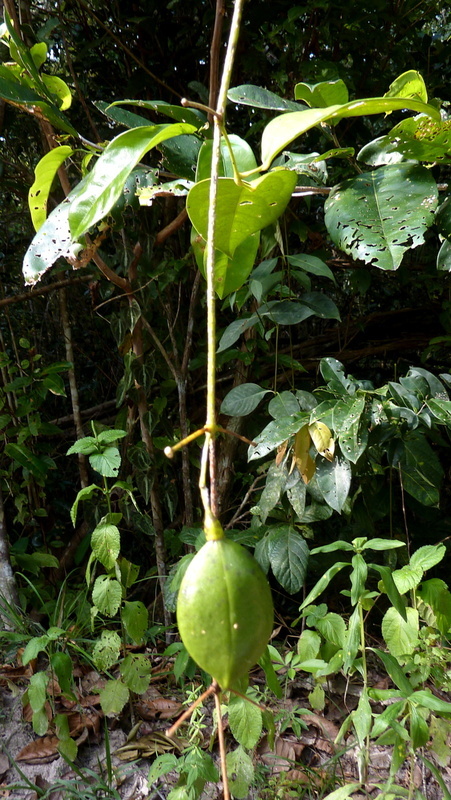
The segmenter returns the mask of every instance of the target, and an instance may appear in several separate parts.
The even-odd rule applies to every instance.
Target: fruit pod
[[[240,545],[224,537],[213,541],[208,541],[193,558],[183,578],[179,592],[177,606],[177,621],[182,640],[188,652],[198,665],[215,679],[223,690],[231,688],[258,660],[264,651],[272,631],[273,623],[273,606],[270,588],[265,575],[252,555]]]

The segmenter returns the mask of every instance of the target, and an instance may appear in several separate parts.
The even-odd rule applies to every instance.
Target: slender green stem
[[[214,117],[214,123],[208,221],[206,265],[207,291],[206,295],[207,315],[207,387],[206,438],[202,458],[202,466],[199,485],[206,518],[211,517],[210,499],[206,487],[206,469],[205,465],[210,449],[210,443],[216,432],[216,315],[214,282],[215,274],[215,244],[217,191],[219,168],[221,133],[224,122],[227,93],[230,83],[233,65],[238,39],[244,0],[236,0],[231,25],[229,39],[219,92],[217,108]],[[214,494],[214,487],[210,486],[211,494]]]
[[[231,159],[234,176],[234,180],[237,185],[242,185],[243,182],[237,166],[235,156],[226,130],[224,126],[222,126],[222,134],[224,138],[229,151],[229,154]]]

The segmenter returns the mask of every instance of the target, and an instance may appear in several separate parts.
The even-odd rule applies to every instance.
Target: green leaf
[[[317,582],[313,588],[309,593],[301,605],[299,609],[301,611],[309,605],[313,603],[316,598],[326,589],[334,576],[345,567],[349,567],[351,566],[349,562],[337,562],[329,568]]]
[[[345,800],[351,796],[357,789],[361,788],[361,783],[349,783],[330,793],[324,797],[324,800]]]
[[[107,571],[111,571],[113,569],[120,552],[120,533],[116,525],[108,524],[104,522],[100,522],[92,533],[91,541],[91,545],[94,556],[101,562]]]
[[[400,548],[405,546],[404,542],[396,540],[384,539],[375,537],[371,539],[363,544],[362,549],[367,550],[368,549],[378,551],[382,551]]]
[[[121,586],[117,580],[111,578],[107,575],[101,575],[96,578],[93,589],[92,596],[93,602],[102,614],[112,617],[116,614],[120,606],[122,598],[122,591]]]
[[[418,705],[441,714],[451,714],[451,703],[443,700],[436,696],[428,689],[422,689],[424,690],[419,690],[410,695],[410,701]]]
[[[230,178],[218,178],[217,193],[215,247],[231,258],[239,244],[252,234],[261,230],[276,221],[283,212],[290,199],[297,180],[295,173],[287,170],[280,170],[266,175],[250,183],[244,182],[239,186]],[[195,184],[189,192],[186,206],[188,214],[193,225],[203,238],[207,241],[208,217],[208,210],[210,203],[210,179]]]
[[[116,680],[110,680],[106,682],[105,686],[100,692],[100,702],[103,713],[107,716],[114,716],[120,714],[120,713],[129,699],[129,690],[120,679]]]
[[[99,432],[96,438],[99,443],[103,444],[107,443],[109,444],[123,438],[127,435],[126,431],[119,429],[110,429]]]
[[[269,467],[264,488],[257,505],[256,509],[262,523],[264,524],[269,514],[279,502],[281,494],[285,487],[287,482],[288,474],[286,467],[273,463]]]
[[[105,448],[102,453],[96,453],[89,455],[89,460],[92,468],[98,472],[104,477],[117,477],[121,462],[121,457],[119,451],[116,447],[111,446]]]
[[[254,154],[249,144],[242,138],[234,134],[229,134],[227,143],[225,137],[221,137],[219,167],[219,177],[235,178],[234,166],[229,149],[229,144],[232,150],[236,168],[241,173],[250,173],[257,168],[257,162]],[[202,145],[199,151],[196,174],[196,183],[210,178],[211,170],[213,143],[211,139],[207,139]]]
[[[7,456],[17,462],[22,467],[32,474],[37,480],[44,480],[48,471],[48,464],[37,456],[23,444],[7,443],[4,451]]]
[[[145,655],[139,654],[135,654],[129,653],[123,660],[120,665],[120,673],[126,686],[133,692],[138,694],[142,694],[148,689],[150,681],[151,667],[150,661]]]
[[[333,612],[330,612],[316,622],[315,627],[327,641],[341,648],[345,639],[346,631],[346,625],[343,617]]]
[[[47,675],[44,671],[39,671],[32,675],[30,678],[27,694],[28,694],[28,700],[33,711],[36,712],[40,710],[44,705],[47,699],[47,686],[49,679]]]
[[[72,660],[70,656],[67,652],[57,651],[51,654],[50,660],[51,666],[57,677],[60,686],[63,692],[68,694],[72,694],[73,669],[72,664]]]
[[[440,487],[443,476],[443,471],[437,456],[427,441],[424,436],[412,436],[404,441],[404,453],[400,463],[404,489],[422,504],[430,506],[438,505],[440,497]]]
[[[429,725],[422,715],[418,708],[412,705],[410,708],[410,733],[412,744],[412,748],[414,751],[425,746],[429,739]],[[413,695],[409,700],[412,700]],[[451,709],[451,703],[450,705],[450,711]]]
[[[95,642],[92,654],[94,663],[97,669],[101,671],[105,671],[111,668],[119,660],[122,642],[118,634],[114,631],[106,630],[102,630],[100,638]]]
[[[287,417],[281,417],[269,423],[259,435],[254,440],[257,446],[250,446],[248,452],[248,461],[250,461],[263,456],[275,449],[287,439],[298,431],[304,425],[308,422],[309,415],[305,413],[299,412],[297,414]]]
[[[430,606],[436,619],[436,624],[438,629],[442,634],[446,634],[450,630],[451,624],[451,595],[445,582],[439,579],[430,579],[423,582],[421,586],[417,591],[417,595],[422,601]]]
[[[392,604],[404,620],[407,620],[405,605],[393,579],[391,570],[385,566],[373,564],[368,564],[369,568],[373,569],[379,573],[382,579],[384,589]]]
[[[268,553],[271,567],[274,575],[285,590],[290,594],[295,594],[303,587],[309,556],[309,548],[302,536],[292,527],[288,525],[282,525],[270,531],[269,538]]]
[[[441,422],[450,427],[451,427],[451,400],[446,400],[434,398],[431,398],[426,401],[427,402],[427,406],[433,415]]]
[[[319,652],[321,644],[321,639],[317,632],[305,628],[302,632],[298,640],[297,649],[297,653],[301,662],[309,661],[316,658]],[[344,621],[342,619],[343,624],[344,626]]]
[[[348,102],[349,96],[348,90],[344,82],[340,78],[335,80],[325,81],[316,84],[302,83],[298,83],[295,87],[295,96],[296,100],[302,100],[309,106],[315,108],[326,108],[333,105],[344,104]]]
[[[347,634],[343,643],[343,670],[346,675],[352,668],[361,644],[361,635],[360,624],[359,607],[356,606],[349,620]]]
[[[135,128],[120,134],[112,140],[99,158],[90,174],[82,192],[78,193],[72,202],[69,213],[69,225],[72,237],[75,241],[98,221],[104,218],[121,195],[125,181],[133,169],[148,151],[167,139],[182,134],[195,132],[194,126],[181,123],[175,123],[170,125],[158,125]]]
[[[204,114],[194,109],[185,108],[182,106],[171,105],[165,101],[154,101],[130,99],[126,99],[111,103],[110,105],[106,106],[105,111],[109,111],[110,109],[118,106],[131,105],[148,109],[161,113],[179,122],[186,123],[197,128],[206,122],[206,118]],[[148,125],[148,120],[145,120],[145,124]]]
[[[227,753],[226,760],[227,772],[229,780],[230,791],[233,797],[239,800],[244,800],[248,799],[250,787],[254,779],[254,768],[252,759],[246,753],[241,746],[232,751]]]
[[[414,567],[411,563],[404,566],[400,569],[393,571],[392,576],[395,584],[400,594],[402,595],[419,585],[423,576],[423,570],[420,566]]]
[[[0,75],[0,97],[13,104],[34,107],[39,110],[44,118],[57,128],[64,131],[69,134],[78,138],[78,134],[71,124],[59,110],[56,105],[51,104],[51,102],[43,99],[42,96],[26,86],[10,80],[6,79]],[[47,80],[51,76],[46,76]]]
[[[87,182],[85,177],[68,196],[68,197],[51,212],[34,237],[25,255],[23,263],[23,273],[26,283],[33,284],[61,257],[72,261],[82,248],[82,244],[74,244],[69,228],[68,217],[72,202],[78,193],[82,192]]]
[[[341,513],[349,493],[352,475],[350,465],[348,461],[339,454],[331,462],[319,457],[316,463],[316,473],[317,485],[326,502],[330,506],[336,511]]]
[[[255,262],[260,242],[260,233],[258,232],[248,237],[237,246],[232,258],[218,250],[215,250],[214,281],[214,289],[219,298],[222,299],[241,288],[251,272]],[[204,277],[206,277],[206,268],[205,264],[206,252],[206,241],[192,228],[191,242],[198,267]]]
[[[335,283],[335,278],[333,273],[329,267],[320,259],[314,256],[302,253],[297,255],[288,255],[287,260],[290,265],[309,273],[322,277],[329,278]]]
[[[96,484],[92,484],[88,486],[83,488],[79,491],[75,500],[71,508],[70,515],[72,523],[75,526],[78,508],[80,501],[87,500],[91,498],[96,491],[102,491]]]
[[[152,761],[148,775],[148,781],[149,787],[156,783],[158,779],[172,771],[176,771],[178,766],[178,758],[172,753],[165,753],[158,756]]]
[[[424,113],[436,120],[440,120],[440,112],[432,106],[425,104],[421,101],[409,98],[402,98],[378,97],[351,101],[342,105],[333,105],[326,108],[312,109],[284,114],[270,121],[263,133],[261,146],[263,163],[262,170],[269,169],[273,159],[293,141],[299,136],[314,127],[325,122],[335,123],[343,118],[369,115],[382,113],[386,114],[396,110],[410,109],[419,113]]]
[[[268,412],[272,417],[276,419],[280,417],[287,417],[300,411],[299,401],[293,393],[288,391],[284,391],[276,394],[271,399],[268,405]]]
[[[364,748],[366,737],[370,734],[372,719],[372,713],[366,689],[364,689],[360,697],[357,707],[352,714],[353,718],[353,724],[356,734],[358,743],[360,747]]]
[[[43,636],[37,637],[33,637],[27,644],[22,654],[21,660],[23,665],[26,666],[31,660],[35,659],[40,652],[45,651],[50,639],[45,633]]]
[[[382,634],[386,644],[391,654],[396,658],[412,654],[418,644],[419,624],[418,610],[408,607],[406,610],[407,618],[406,622],[394,607],[390,607],[384,615],[382,622]]]
[[[279,111],[298,111],[302,106],[295,102],[280,97],[274,93],[266,89],[253,85],[245,84],[229,89],[227,95],[228,99],[235,103],[251,106],[255,108],[261,108]]]
[[[121,618],[127,634],[135,644],[141,644],[148,626],[148,614],[146,606],[140,601],[125,601],[121,613]]]
[[[259,665],[263,670],[265,674],[266,684],[276,697],[280,699],[283,697],[283,691],[278,679],[272,663],[269,648],[267,647],[258,662]]]
[[[408,70],[396,78],[390,85],[389,90],[385,93],[384,97],[395,97],[416,98],[427,104],[428,99],[427,90],[423,77],[418,71],[412,70]]]
[[[351,580],[351,604],[355,606],[365,590],[368,571],[368,567],[366,561],[360,553],[356,553],[352,559],[352,569],[350,578]]]
[[[251,749],[255,747],[258,742],[262,732],[262,713],[259,707],[248,701],[244,698],[231,694],[228,707],[228,716],[230,729],[234,737],[238,743],[247,749]]]
[[[246,383],[235,387],[228,393],[222,402],[220,409],[221,413],[231,416],[244,416],[249,414],[256,409],[262,398],[273,390],[265,389],[258,385],[253,383]]]
[[[433,214],[438,201],[437,186],[429,170],[421,166],[407,163],[387,165],[373,172],[361,174],[334,187],[325,203],[325,220],[328,231],[335,244],[354,258],[386,270],[396,270],[406,250],[424,243],[424,233],[433,221]]]
[[[73,154],[73,149],[67,145],[54,148],[44,156],[38,163],[35,169],[35,179],[29,191],[28,198],[29,205],[32,222],[36,231],[38,230],[45,221],[47,214],[47,202],[51,187],[57,171],[64,161]]]
[[[396,658],[390,654],[382,651],[377,648],[370,648],[377,654],[382,661],[389,675],[395,684],[401,691],[405,698],[409,698],[413,692],[413,688],[405,674],[401,668]]]

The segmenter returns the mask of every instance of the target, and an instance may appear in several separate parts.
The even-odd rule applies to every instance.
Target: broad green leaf
[[[316,84],[302,83],[298,83],[295,87],[295,99],[303,101],[311,108],[326,108],[330,106],[347,103],[349,98],[348,90],[343,80],[337,78],[336,80],[324,81]]]
[[[321,644],[321,639],[317,632],[305,628],[302,632],[298,640],[297,649],[298,656],[302,662],[315,659],[319,652]],[[344,621],[342,619],[343,624],[344,626]]]
[[[141,644],[148,626],[148,614],[146,606],[140,601],[125,601],[121,613],[121,618],[127,634],[135,644]]]
[[[282,416],[286,416],[300,412],[300,407],[299,402],[293,393],[288,391],[284,391],[276,394],[270,401],[268,405],[268,413],[276,419]]]
[[[72,95],[68,86],[62,79],[55,75],[48,75],[44,73],[41,73],[41,78],[44,83],[51,94],[55,95],[58,100],[57,107],[62,111],[66,110],[71,106],[72,100]]]
[[[151,669],[152,669],[150,660],[145,655],[129,653],[123,660],[120,665],[120,673],[124,682],[131,691],[140,694],[144,693],[149,688]]]
[[[411,562],[410,564],[404,566],[400,569],[396,570],[392,573],[392,577],[399,592],[402,595],[414,588],[421,582],[423,575],[423,569],[419,566],[414,567]]]
[[[234,134],[228,134],[228,141],[233,153],[236,166],[239,173],[250,173],[257,168],[257,162],[254,154],[249,144],[242,138]],[[211,139],[204,141],[199,151],[196,174],[196,182],[209,179],[211,174],[211,167],[213,144]],[[235,178],[234,168],[229,148],[224,137],[221,137],[219,168],[219,177]]]
[[[331,462],[324,459],[317,460],[316,469],[316,474],[317,484],[326,502],[336,511],[341,513],[349,493],[352,475],[350,465],[348,461],[339,454]]]
[[[270,531],[268,550],[269,559],[272,571],[277,580],[289,594],[294,594],[300,590],[304,584],[309,555],[309,548],[302,536],[292,527],[288,525],[282,525]]]
[[[449,195],[444,202],[439,206],[436,212],[435,219],[438,231],[441,235],[447,239],[451,238],[451,198]]]
[[[340,615],[333,612],[330,612],[316,622],[315,626],[317,629],[327,641],[341,648],[343,644],[346,632],[346,625],[344,619]]]
[[[21,658],[22,663],[25,667],[31,660],[36,659],[41,651],[46,651],[47,645],[49,644],[50,638],[48,635],[44,634],[44,635],[30,639],[23,651]]]
[[[434,614],[437,628],[443,634],[448,633],[451,627],[451,595],[445,582],[439,579],[430,579],[423,582],[421,586],[417,591],[417,595],[422,601],[430,606]]]
[[[45,671],[38,671],[30,677],[30,679],[27,693],[28,695],[28,700],[33,711],[36,712],[43,707],[47,699],[46,690],[49,678]]]
[[[265,395],[272,392],[268,389],[264,389],[259,385],[251,383],[246,383],[233,388],[226,396],[222,402],[220,412],[232,416],[244,416],[255,410]]]
[[[251,749],[255,747],[258,742],[262,732],[262,713],[259,707],[252,704],[242,697],[231,694],[228,706],[228,716],[230,729],[234,737],[238,743],[247,749]]]
[[[437,186],[429,170],[421,166],[408,163],[387,166],[346,180],[332,190],[325,204],[325,220],[328,231],[335,244],[354,258],[364,261],[385,270],[396,270],[406,250],[424,243],[424,231],[433,223],[433,213],[439,200]],[[400,195],[404,201],[399,202]]]
[[[49,391],[53,394],[59,396],[66,396],[65,384],[63,378],[59,374],[55,373],[44,377],[42,383],[43,387]]]
[[[148,775],[149,787],[156,783],[158,779],[172,771],[176,771],[178,767],[178,758],[172,753],[165,753],[158,756],[152,761]]]
[[[408,70],[396,78],[390,85],[389,90],[385,93],[384,97],[397,97],[416,98],[427,104],[428,99],[427,90],[423,77],[418,71],[412,70]]]
[[[440,487],[443,476],[443,471],[437,456],[427,441],[424,437],[412,437],[405,440],[405,447],[404,454],[400,463],[404,489],[423,505],[438,505],[440,494]]]
[[[105,430],[97,434],[96,438],[98,442],[103,444],[107,443],[111,443],[123,438],[127,435],[126,431],[119,429],[111,429]]]
[[[319,553],[328,553],[338,551],[348,551],[354,552],[355,550],[354,546],[350,543],[344,540],[338,540],[329,544],[318,547],[312,549],[311,554],[315,555]]]
[[[116,525],[108,524],[100,522],[92,533],[91,541],[91,545],[94,555],[103,565],[108,572],[113,569],[120,552],[120,533]]]
[[[92,601],[102,614],[111,617],[115,616],[120,606],[122,598],[122,590],[118,581],[109,577],[108,575],[101,575],[96,578],[92,593]]]
[[[42,158],[38,163],[35,169],[35,179],[29,191],[28,199],[31,217],[36,232],[45,221],[47,214],[47,202],[51,187],[57,171],[63,162],[72,155],[73,149],[68,146],[60,146],[53,149]]]
[[[121,461],[121,457],[117,447],[109,446],[104,449],[102,453],[96,453],[89,455],[89,460],[92,468],[98,472],[104,477],[117,477]]]
[[[297,255],[290,255],[287,257],[288,263],[292,266],[318,276],[329,278],[335,283],[335,278],[333,273],[329,267],[320,259],[311,255],[302,253]]]
[[[386,114],[393,111],[407,109],[426,114],[436,120],[440,120],[440,113],[437,109],[418,100],[407,98],[378,97],[351,101],[342,105],[338,104],[323,108],[292,112],[277,117],[269,122],[263,133],[261,146],[262,150],[263,170],[269,169],[273,159],[295,139],[313,127],[325,122],[336,123],[342,118],[378,114]]]
[[[249,236],[237,246],[232,258],[218,250],[215,250],[214,269],[214,290],[221,300],[241,288],[251,272],[256,259],[260,242],[260,233],[256,232]],[[198,267],[204,277],[206,277],[206,241],[192,228],[191,242]]]
[[[248,461],[259,458],[275,449],[287,439],[298,431],[308,420],[308,414],[300,412],[296,414],[288,417],[281,417],[269,423],[259,435],[254,439],[256,446],[250,445],[248,452]]]
[[[301,295],[301,303],[313,311],[316,316],[327,319],[334,319],[341,321],[340,313],[335,303],[326,295],[321,292],[309,292]]]
[[[258,662],[259,666],[263,669],[265,676],[267,686],[277,698],[281,699],[283,696],[283,691],[276,674],[271,659],[269,647],[267,647]]]
[[[229,89],[227,96],[229,100],[235,103],[251,106],[255,108],[261,108],[279,111],[298,111],[302,106],[295,102],[280,97],[271,91],[255,85],[245,84]]]
[[[231,347],[240,337],[245,331],[254,326],[260,322],[259,318],[257,314],[253,314],[248,317],[234,320],[224,331],[222,335],[219,343],[217,352],[219,353]]]
[[[176,123],[168,125],[158,125],[135,128],[118,135],[108,145],[87,177],[87,181],[82,192],[78,192],[71,204],[69,212],[69,225],[72,237],[75,240],[106,215],[120,196],[125,182],[132,170],[148,151],[167,139],[183,134],[194,133],[195,127],[183,123]]]
[[[347,430],[342,431],[339,439],[340,447],[344,456],[350,461],[355,464],[366,449],[368,442],[368,425],[365,419],[357,419],[349,423]]]
[[[340,394],[354,394],[352,381],[345,377],[343,364],[333,357],[326,357],[320,360],[320,370],[323,377],[328,383],[328,386],[334,391]]]
[[[382,620],[382,634],[386,644],[391,654],[396,658],[409,655],[413,653],[418,643],[419,623],[418,610],[408,607],[406,610],[407,620],[405,621],[393,606],[387,610]]]
[[[119,660],[122,644],[120,636],[114,631],[102,630],[100,638],[95,642],[92,654],[94,663],[97,669],[101,671],[105,671],[111,668]]]
[[[47,58],[47,54],[48,50],[46,42],[39,42],[30,47],[30,54],[37,69],[39,69],[45,62]]]
[[[227,772],[229,779],[229,785],[232,796],[238,800],[246,800],[249,796],[250,787],[254,780],[255,771],[252,759],[244,750],[240,745],[238,748],[227,753],[226,760]]]
[[[104,687],[100,692],[100,702],[103,713],[107,716],[117,716],[123,709],[129,698],[129,690],[120,679],[116,680],[111,680],[107,681]]]
[[[276,221],[286,208],[297,180],[296,174],[287,170],[280,170],[266,175],[250,183],[244,182],[239,186],[230,178],[219,178],[217,189],[215,247],[232,258],[237,246],[253,233],[261,230]],[[195,184],[188,195],[186,207],[192,224],[202,237],[207,241],[208,213],[210,202],[210,179]]]
[[[449,163],[451,159],[451,121],[447,120],[437,121],[422,115],[421,116],[404,120],[394,127],[382,140],[381,145],[386,151],[399,153],[405,159],[428,162],[438,162]]]

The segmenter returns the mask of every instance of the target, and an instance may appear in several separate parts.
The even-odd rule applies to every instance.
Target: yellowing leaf
[[[315,472],[315,463],[309,453],[311,443],[311,439],[309,431],[309,426],[303,426],[295,435],[294,453],[293,455],[295,463],[303,480],[306,485],[312,479]]]
[[[325,423],[317,421],[308,426],[308,430],[313,443],[319,454],[326,458],[329,462],[333,460],[335,448],[335,443],[330,430]]]

